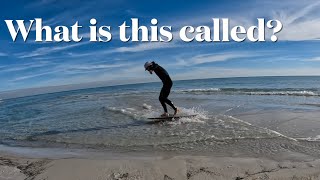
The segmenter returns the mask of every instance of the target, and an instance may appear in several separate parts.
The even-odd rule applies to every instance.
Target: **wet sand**
[[[247,179],[320,179],[320,159],[304,161],[297,161],[283,160],[279,161],[262,158],[242,157],[186,156],[179,156],[145,157],[119,158],[113,157],[109,159],[71,158],[49,159],[41,158],[43,159],[8,156],[1,156],[0,161],[0,179],[21,180],[25,179],[46,180],[59,180],[63,179],[74,180],[100,180],[104,179],[117,180],[138,180],[142,179],[149,180],[191,180],[234,179],[234,180]]]

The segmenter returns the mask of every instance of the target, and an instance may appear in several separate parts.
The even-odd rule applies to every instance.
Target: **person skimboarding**
[[[164,117],[168,117],[169,116],[166,104],[167,104],[173,108],[174,112],[174,117],[178,112],[178,108],[168,99],[173,83],[167,71],[162,67],[153,61],[151,62],[149,61],[144,64],[144,66],[145,70],[150,72],[148,73],[152,74],[154,72],[161,80],[163,84],[159,97],[159,100],[164,110],[164,113],[160,116]]]

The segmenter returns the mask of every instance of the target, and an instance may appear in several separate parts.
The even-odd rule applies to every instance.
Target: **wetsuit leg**
[[[163,108],[165,113],[167,113],[167,108],[165,103],[166,97],[165,98],[166,92],[164,91],[166,91],[164,87],[162,87],[159,97],[159,100]]]
[[[175,110],[176,110],[176,108],[172,102],[173,101],[171,101],[168,99],[167,98],[165,102],[169,105]]]
[[[171,86],[163,86],[160,93],[159,99],[164,109],[164,112],[167,112],[167,108],[165,103],[166,103],[171,106],[175,111],[176,109],[176,108],[173,104],[168,98],[169,95],[171,90]]]

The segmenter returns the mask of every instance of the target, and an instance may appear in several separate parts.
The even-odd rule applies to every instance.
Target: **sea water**
[[[159,116],[163,111],[158,99],[162,83],[156,83],[134,84],[77,90],[0,100],[0,144],[11,147],[55,148],[66,148],[89,149],[110,152],[163,152],[226,155],[268,155],[297,153],[314,157],[320,155],[320,98],[320,77],[251,77],[249,78],[229,78],[175,81],[169,98],[179,107],[181,115],[199,114],[195,117],[154,124],[150,124],[148,117]]]

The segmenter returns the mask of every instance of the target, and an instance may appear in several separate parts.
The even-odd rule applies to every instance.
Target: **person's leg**
[[[177,109],[172,102],[172,101],[169,100],[168,97],[170,93],[171,89],[171,86],[167,86],[169,87],[163,87],[163,91],[164,101],[166,103],[170,106],[176,111],[177,111]]]
[[[166,97],[165,99],[165,94],[164,90],[165,92],[164,86],[161,90],[159,97],[159,100],[164,110],[164,113],[167,113],[167,108],[165,103]]]
[[[172,102],[173,101],[170,101],[167,97],[165,100],[165,104],[166,103],[170,106],[175,110],[177,109]]]

